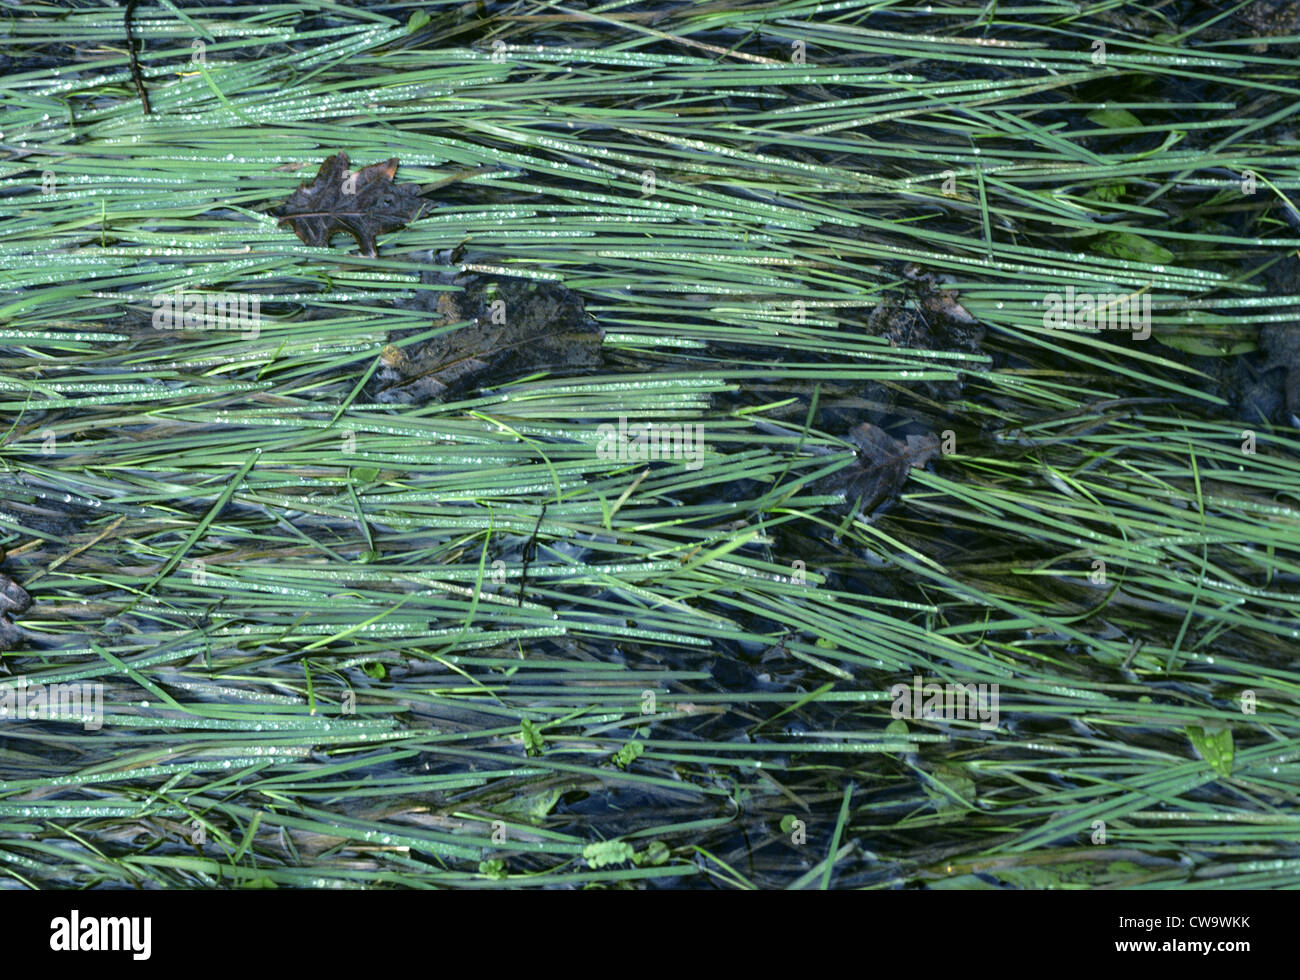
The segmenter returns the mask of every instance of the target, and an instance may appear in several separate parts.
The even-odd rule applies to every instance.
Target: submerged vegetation
[[[0,549],[0,883],[7,887],[1143,887],[1295,887],[1300,881],[1300,135],[1299,27],[1278,3],[888,5],[879,2],[138,4],[131,19],[148,114],[133,79],[121,6],[79,1],[57,7],[6,1],[0,36]],[[340,179],[385,162],[407,215],[361,235],[303,233],[285,209],[337,153]],[[164,296],[223,296],[221,324],[199,320],[154,321]]]

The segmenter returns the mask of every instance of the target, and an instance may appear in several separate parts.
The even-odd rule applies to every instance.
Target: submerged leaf
[[[1216,332],[1211,329],[1198,331],[1175,327],[1171,329],[1154,330],[1152,335],[1163,345],[1197,356],[1222,357],[1233,356],[1255,350],[1257,345],[1254,339],[1245,337],[1236,337],[1229,333]]]
[[[559,788],[552,787],[541,792],[507,800],[493,806],[492,811],[497,814],[523,819],[533,824],[538,824],[548,815],[558,802],[562,794]]]
[[[1195,726],[1188,726],[1187,733],[1190,740],[1197,753],[1220,775],[1226,778],[1232,774],[1234,750],[1232,730],[1228,728],[1219,728]]]
[[[624,744],[612,758],[613,763],[625,771],[629,765],[644,753],[644,745],[640,741],[632,740]]]
[[[1140,127],[1142,123],[1137,117],[1127,110],[1118,108],[1103,108],[1088,113],[1085,118],[1097,125],[1109,129]]]
[[[432,400],[450,400],[485,384],[506,383],[535,372],[570,372],[601,365],[603,333],[587,313],[578,295],[560,285],[509,278],[471,275],[454,280],[464,291],[438,293],[437,311],[445,323],[470,322],[419,345],[403,348],[391,344],[381,355],[385,366],[377,374],[381,386],[375,396],[378,401],[422,404]]]
[[[539,755],[544,752],[546,744],[540,730],[530,719],[521,718],[521,734],[527,755],[532,756]]]
[[[375,236],[385,232],[398,230],[417,217],[427,204],[420,197],[420,187],[414,184],[394,184],[392,180],[400,161],[396,158],[370,165],[350,174],[347,154],[341,152],[325,159],[311,185],[302,184],[280,209],[274,212],[280,225],[289,223],[302,242],[312,246],[327,247],[334,234],[341,231],[353,236],[365,257],[376,257]]]
[[[4,575],[0,575],[0,613],[7,614],[12,612],[20,614],[26,611],[30,606],[30,595],[18,584]]]
[[[953,818],[963,815],[972,808],[976,797],[976,787],[973,780],[958,764],[935,763],[927,774],[928,779],[922,779],[921,788],[930,799],[937,812],[944,817]]]
[[[1093,250],[1101,254],[1131,261],[1155,264],[1165,264],[1173,261],[1175,257],[1174,253],[1149,239],[1127,232],[1110,232],[1091,238],[1089,244]]]
[[[1283,369],[1278,378],[1281,385],[1286,412],[1293,417],[1300,416],[1300,326],[1292,324],[1268,324],[1261,330],[1260,343],[1269,356],[1262,369],[1269,371],[1279,368]]]
[[[492,859],[479,862],[478,869],[480,874],[495,880],[504,880],[508,875],[506,868],[505,861],[501,859]]]
[[[920,301],[925,310],[949,323],[970,327],[980,327],[979,320],[963,307],[958,301],[958,294],[955,290],[943,288],[945,284],[954,281],[951,275],[936,273],[923,267],[917,263],[909,263],[903,267],[903,275],[914,283]],[[979,340],[983,340],[983,330],[981,326],[974,336]]]
[[[654,840],[647,846],[645,850],[635,855],[634,862],[639,866],[657,866],[666,863],[671,855],[670,849],[662,841]]]
[[[19,585],[4,575],[0,575],[0,651],[11,649],[19,643],[22,638],[22,630],[9,619],[11,613],[20,614],[26,611],[31,605],[30,595]]]
[[[894,438],[881,429],[869,423],[862,423],[851,430],[847,437],[858,449],[858,459],[852,466],[833,475],[832,480],[839,484],[848,502],[864,512],[869,512],[898,493],[914,466],[924,466],[939,453],[939,440],[933,435],[908,435],[905,443]]]
[[[1084,199],[1112,202],[1120,201],[1127,192],[1126,184],[1122,182],[1099,183],[1092,187],[1081,195]]]

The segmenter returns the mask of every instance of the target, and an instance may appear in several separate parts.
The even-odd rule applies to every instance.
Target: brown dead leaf
[[[939,440],[933,435],[909,435],[905,442],[895,439],[882,429],[869,423],[862,423],[850,431],[847,437],[858,449],[856,462],[848,468],[833,475],[832,479],[845,494],[846,501],[860,511],[868,513],[897,494],[905,483],[912,468],[925,465],[939,453]]]
[[[302,184],[282,207],[271,212],[282,226],[288,222],[303,243],[326,248],[334,234],[341,231],[351,235],[357,242],[363,255],[374,258],[377,254],[374,238],[379,234],[400,229],[417,217],[428,204],[420,198],[420,186],[415,184],[394,184],[392,180],[399,163],[397,158],[369,165],[352,175],[346,153],[341,152],[325,159],[311,185]]]
[[[941,288],[943,284],[952,280],[951,276],[937,274],[915,263],[908,263],[903,270],[904,276],[914,282],[923,307],[931,313],[953,323],[971,326],[979,324],[979,320],[957,302],[958,295],[956,291]]]
[[[602,364],[602,332],[585,310],[580,296],[557,284],[473,274],[456,278],[455,282],[464,292],[438,292],[436,317],[447,324],[466,320],[470,323],[421,344],[400,348],[391,344],[381,353],[380,386],[375,395],[377,401],[422,404],[432,400],[453,400],[477,387],[506,383],[536,372],[573,373]]]
[[[1263,371],[1282,370],[1278,376],[1286,414],[1300,421],[1300,326],[1293,324],[1269,324],[1262,329],[1260,343],[1268,358],[1263,365]]]
[[[24,589],[7,577],[0,573],[0,651],[11,649],[19,643],[22,638],[22,630],[11,621],[10,614],[21,614],[29,608],[31,603],[30,596]]]

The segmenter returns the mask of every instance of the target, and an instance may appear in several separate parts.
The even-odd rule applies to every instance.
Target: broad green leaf
[[[1089,245],[1097,253],[1131,261],[1155,264],[1163,264],[1171,262],[1175,258],[1174,253],[1150,240],[1134,234],[1125,232],[1108,232],[1090,239]]]
[[[1234,751],[1232,729],[1219,726],[1188,726],[1186,731],[1193,746],[1199,755],[1220,775],[1226,778],[1231,775]]]
[[[1113,202],[1122,199],[1126,192],[1127,188],[1123,182],[1116,182],[1112,183],[1100,183],[1082,195],[1083,198],[1109,202]]]
[[[1186,353],[1200,356],[1223,357],[1246,353],[1256,350],[1258,345],[1255,340],[1232,335],[1214,336],[1205,331],[1189,332],[1176,326],[1167,326],[1159,329],[1153,328],[1152,334],[1161,344]]]
[[[961,804],[973,804],[975,797],[975,782],[955,765],[937,763],[928,774],[928,778],[922,784],[922,788],[934,804],[939,813],[956,815],[967,811],[970,807]],[[941,787],[934,785],[931,780],[940,784]]]
[[[493,813],[520,818],[535,824],[545,818],[555,806],[561,795],[560,788],[552,788],[541,792],[520,797],[497,804],[492,807]]]
[[[1122,109],[1113,109],[1109,108],[1095,110],[1087,114],[1086,118],[1095,124],[1108,129],[1113,129],[1137,127],[1142,125],[1141,121],[1129,111]]]
[[[634,862],[639,866],[658,866],[667,862],[670,857],[670,851],[667,845],[661,841],[655,840],[650,843],[643,852],[638,853],[634,858]]]

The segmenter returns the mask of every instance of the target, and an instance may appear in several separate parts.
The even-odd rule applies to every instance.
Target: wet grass
[[[103,729],[44,719],[0,724],[0,881],[11,887],[1295,887],[1300,773],[1300,441],[1257,346],[1261,329],[1295,322],[1282,272],[1296,263],[1297,89],[1290,46],[1196,8],[1119,15],[1104,4],[934,10],[788,3],[609,6],[584,13],[540,2],[466,12],[461,5],[139,5],[133,22],[152,113],[135,96],[118,6],[9,4],[0,42],[0,536],[5,572],[32,594],[24,644],[0,659],[0,684],[102,683]],[[444,329],[416,304],[422,270],[449,261],[473,271],[564,283],[605,330],[605,368],[582,376],[503,377],[472,398],[420,407],[375,404],[365,393],[393,333],[413,344]],[[348,237],[311,249],[267,213],[339,149],[359,167],[392,156],[438,207],[360,258]],[[857,514],[834,491],[834,474],[855,464],[846,429],[859,422],[953,434],[948,450],[883,513]],[[867,326],[881,300],[921,309],[906,262],[943,274],[985,335],[967,344],[922,311],[926,342],[892,344]],[[259,295],[264,319],[258,334],[154,330],[152,298],[177,286]],[[1045,328],[1042,304],[1067,289],[1150,294],[1152,338]],[[619,419],[704,426],[702,466],[601,459],[599,427]],[[892,686],[928,681],[998,685],[999,721],[891,717]]]

